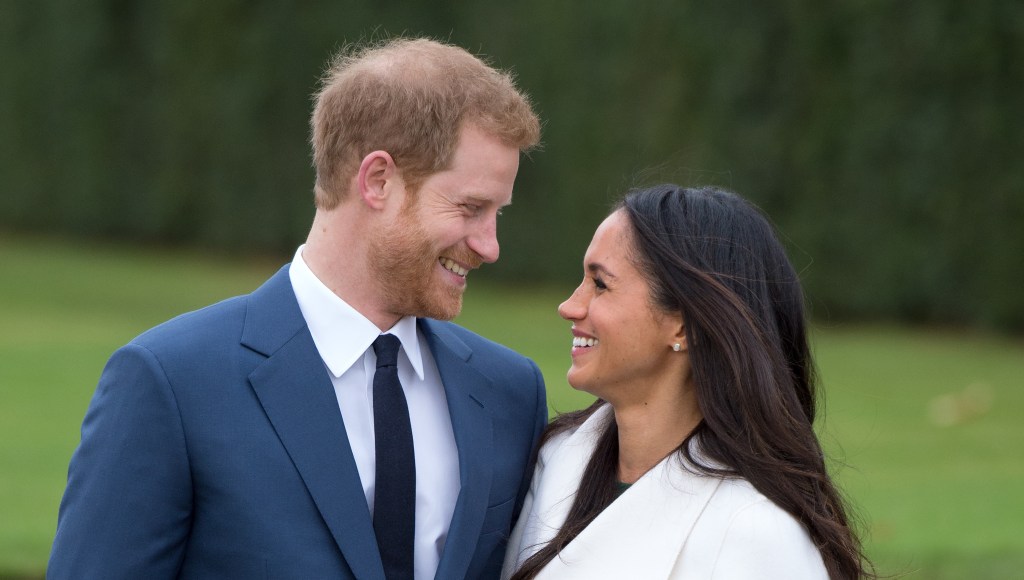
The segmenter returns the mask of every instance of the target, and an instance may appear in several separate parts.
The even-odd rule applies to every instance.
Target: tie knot
[[[389,334],[381,334],[373,343],[373,347],[377,360],[376,364],[377,368],[397,365],[397,356],[401,345],[400,341],[396,336]]]

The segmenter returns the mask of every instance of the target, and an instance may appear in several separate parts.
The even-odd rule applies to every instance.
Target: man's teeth
[[[466,270],[450,259],[444,258],[440,258],[440,262],[442,266],[456,274],[460,276],[464,277],[468,274],[468,270]]]
[[[591,347],[595,346],[599,344],[599,340],[593,338],[573,337],[573,347]]]

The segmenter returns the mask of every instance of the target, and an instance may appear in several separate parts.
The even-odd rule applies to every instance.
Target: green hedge
[[[344,42],[392,34],[424,34],[448,39],[515,71],[544,118],[544,149],[521,167],[515,204],[502,220],[503,262],[488,275],[512,281],[567,282],[579,276],[580,259],[594,227],[615,197],[631,185],[667,180],[724,185],[755,199],[779,224],[805,277],[816,315],[831,319],[878,318],[1024,331],[1024,40],[1024,4],[1010,0],[703,2],[690,0],[455,3],[380,3],[375,7],[336,2],[300,6],[282,2],[113,0],[40,0],[0,4],[0,228],[288,254],[304,236],[312,213],[307,119],[317,78],[329,54]]]

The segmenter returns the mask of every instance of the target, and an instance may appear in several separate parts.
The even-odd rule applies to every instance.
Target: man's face
[[[519,163],[519,151],[470,125],[463,127],[449,168],[425,178],[417,192],[406,192],[405,204],[398,216],[391,224],[377,232],[372,243],[371,268],[381,285],[383,302],[390,313],[397,316],[416,316],[448,320],[460,313],[467,273],[484,262],[492,263],[498,259],[499,249],[496,237],[496,220],[500,209],[511,202],[512,190]]]

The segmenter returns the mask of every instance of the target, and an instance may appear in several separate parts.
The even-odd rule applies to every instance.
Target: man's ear
[[[362,202],[374,209],[383,209],[391,190],[388,183],[400,178],[396,164],[390,154],[384,151],[378,150],[370,153],[363,158],[357,174],[357,192]]]

